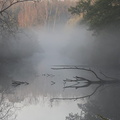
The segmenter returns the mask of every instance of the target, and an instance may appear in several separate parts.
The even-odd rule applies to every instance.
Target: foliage
[[[95,101],[90,101],[84,104],[78,104],[78,106],[81,110],[81,114],[82,112],[81,117],[82,115],[81,120],[97,120],[95,119],[100,120],[110,120],[108,118],[104,117],[105,113],[104,113],[99,105],[97,105]],[[99,113],[101,114],[96,114]]]
[[[85,14],[84,13],[89,11],[90,4],[90,0],[84,1],[86,0],[80,0],[80,1],[76,3],[78,4],[74,7],[71,6],[68,10],[70,12],[72,13],[70,14],[78,14],[79,15],[81,13]]]
[[[100,120],[101,119],[101,120],[110,120],[104,117],[102,115],[97,115],[97,117],[94,117],[94,116],[89,116],[89,118],[86,118],[86,117],[82,117],[82,115],[79,115],[78,113],[77,114],[69,113],[69,116],[66,116],[66,119],[65,120],[86,120],[89,119],[89,120],[96,120],[96,118],[97,118],[97,120],[99,119]],[[100,118],[100,119],[99,118]]]
[[[1,34],[0,39],[4,39],[6,36],[6,38],[9,37],[9,36],[14,34],[17,29],[18,25],[17,27],[17,19],[15,19],[15,16],[13,12],[12,7],[13,6],[16,4],[23,2],[30,1],[35,1],[33,0],[0,0],[0,36]]]
[[[110,120],[100,115],[97,115],[103,120]]]
[[[77,3],[75,7],[71,7],[69,8],[69,12],[71,12],[71,14],[76,14],[78,15],[83,14],[83,19],[82,21],[88,25],[89,25],[91,30],[93,30],[97,31],[110,28],[110,27],[116,29],[116,28],[119,29],[120,27],[120,12],[119,14],[120,8],[120,0],[94,0],[96,1],[90,0],[81,0],[78,2]]]

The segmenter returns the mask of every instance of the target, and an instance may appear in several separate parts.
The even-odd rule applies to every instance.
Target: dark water
[[[16,120],[27,120],[25,119],[34,120],[32,119],[39,120],[48,120],[46,119],[55,120],[65,120],[67,116],[71,113],[76,114],[77,112],[80,116],[82,109],[85,113],[88,109],[89,115],[94,115],[100,114],[104,116],[112,119],[119,120],[120,116],[119,115],[120,107],[119,100],[120,102],[120,97],[119,93],[120,89],[120,84],[106,85],[102,86],[89,98],[74,100],[55,100],[51,103],[50,99],[55,98],[74,98],[91,94],[95,90],[97,86],[93,85],[88,87],[76,89],[72,88],[64,88],[65,85],[69,86],[74,84],[70,83],[64,84],[63,80],[70,79],[74,79],[73,77],[77,76],[81,76],[89,79],[95,81],[97,79],[93,73],[85,71],[73,69],[57,70],[53,70],[54,65],[70,65],[74,66],[81,65],[88,68],[87,64],[89,60],[90,54],[92,51],[90,46],[93,41],[88,41],[87,38],[93,37],[84,30],[80,35],[74,31],[64,32],[66,31],[52,32],[41,32],[40,30],[34,33],[37,37],[39,45],[38,49],[42,50],[42,52],[35,52],[30,56],[22,59],[22,60],[13,62],[9,61],[4,63],[0,65],[1,69],[0,76],[0,91],[1,95],[0,112],[0,118],[11,119],[16,116]],[[119,78],[120,73],[118,69],[113,69],[109,68],[109,69],[101,67],[100,69],[109,76],[115,77]],[[90,65],[90,67],[99,74],[102,79],[105,79],[105,76],[100,74],[98,67]],[[29,85],[23,84],[13,86],[14,81],[25,82]],[[79,107],[81,104],[85,104],[87,106],[87,110],[84,110]],[[81,59],[77,60],[77,56],[78,52],[81,56]],[[94,105],[98,107],[90,107],[94,104]],[[77,44],[78,38],[80,42]],[[88,55],[86,50],[89,50]],[[80,53],[79,50],[79,46],[80,48]],[[27,48],[27,44],[25,47]]]

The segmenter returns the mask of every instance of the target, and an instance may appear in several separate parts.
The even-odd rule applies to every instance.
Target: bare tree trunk
[[[54,30],[56,23],[57,16],[58,12],[58,5],[57,5],[55,14],[54,18],[53,29]]]

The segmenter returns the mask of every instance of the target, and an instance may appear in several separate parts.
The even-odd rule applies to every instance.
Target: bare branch
[[[88,79],[81,77],[77,77],[77,80],[73,80],[69,79],[63,80],[65,83],[68,82],[76,82],[76,84],[68,86],[63,87],[65,88],[76,88],[76,89],[90,86],[92,83],[93,82]],[[81,85],[77,86],[75,85],[81,84],[79,83],[83,81],[85,84],[86,85],[83,85],[79,86]],[[76,78],[76,77],[75,76],[75,78]],[[78,78],[79,78],[79,79],[78,80]]]
[[[101,81],[103,80],[98,76],[96,72],[89,68],[85,68],[77,66],[73,66],[75,67],[60,67],[52,68],[50,69],[56,70],[69,69],[76,69],[81,70],[88,71],[92,73],[97,77],[95,78],[99,78],[97,79]]]
[[[4,118],[6,118],[8,114],[13,107],[10,107],[2,117],[0,117],[1,120]]]
[[[91,94],[79,97],[66,98],[54,98],[50,99],[50,101],[59,100],[76,100],[85,98],[89,98],[96,93],[96,91],[102,86],[100,85],[97,87],[96,88]]]
[[[74,80],[70,79],[62,80],[65,82],[76,82],[85,81],[89,81],[87,79],[85,80],[78,79]]]
[[[76,85],[80,84],[78,83],[75,84],[70,86],[66,86],[63,88],[75,88],[76,89],[86,87],[90,86],[90,83],[84,84],[86,85],[76,86]]]
[[[83,77],[81,77],[75,76],[77,77],[73,77],[76,78],[77,81],[81,81],[88,82],[92,82],[88,79]]]
[[[1,93],[0,99],[1,97],[0,102],[0,120],[9,120],[7,119],[13,120],[11,119],[15,120],[16,116],[15,113],[17,109],[18,111],[18,107],[15,107],[14,103],[8,101],[8,99],[4,96],[6,91],[7,91],[7,89],[5,90]]]
[[[62,80],[64,81],[64,87],[63,87],[64,89],[69,88],[76,88],[74,89],[89,87],[91,85],[97,85],[96,89],[90,94],[88,95],[78,97],[68,98],[52,98],[51,101],[56,100],[75,100],[85,98],[90,97],[95,94],[100,87],[104,85],[111,85],[116,84],[116,85],[120,84],[120,80],[115,78],[109,77],[104,74],[101,72],[99,72],[103,75],[105,76],[103,77],[110,78],[105,80],[101,78],[100,78],[95,71],[89,68],[84,68],[79,66],[69,67],[70,66],[65,67],[67,66],[63,67],[64,66],[60,67],[62,66],[55,68],[51,68],[54,70],[70,69],[76,69],[86,71],[93,73],[93,75],[97,78],[96,82],[95,80],[93,81],[89,79],[82,77],[75,76],[75,78],[74,76],[75,80],[71,79]],[[75,82],[75,84],[66,86],[65,85],[68,81],[68,83],[72,82],[71,83]],[[81,83],[82,83],[82,85],[78,85]]]
[[[8,1],[4,1],[2,5],[1,9],[2,11],[4,7],[7,2]],[[2,13],[1,12],[1,14],[2,14]]]
[[[119,80],[118,78],[114,78],[106,75],[101,71],[100,72],[103,76],[112,80],[116,80],[114,79]]]
[[[16,0],[12,0],[8,6],[4,8],[5,5],[7,1],[4,2],[2,6],[2,9],[1,9],[0,14],[2,14],[5,11],[10,8],[10,7],[18,3],[20,3],[20,2],[32,1],[32,0],[18,0],[16,1]],[[34,0],[33,1],[34,1]]]

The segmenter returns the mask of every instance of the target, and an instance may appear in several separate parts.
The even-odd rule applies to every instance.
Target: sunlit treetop
[[[92,30],[98,31],[101,30],[111,28],[119,30],[120,28],[120,0],[79,0],[76,4],[76,6],[75,7],[71,7],[69,8],[69,12],[71,12],[71,14],[77,15],[81,15],[81,14],[83,15],[83,19],[81,21],[86,24],[90,26],[88,27]]]

